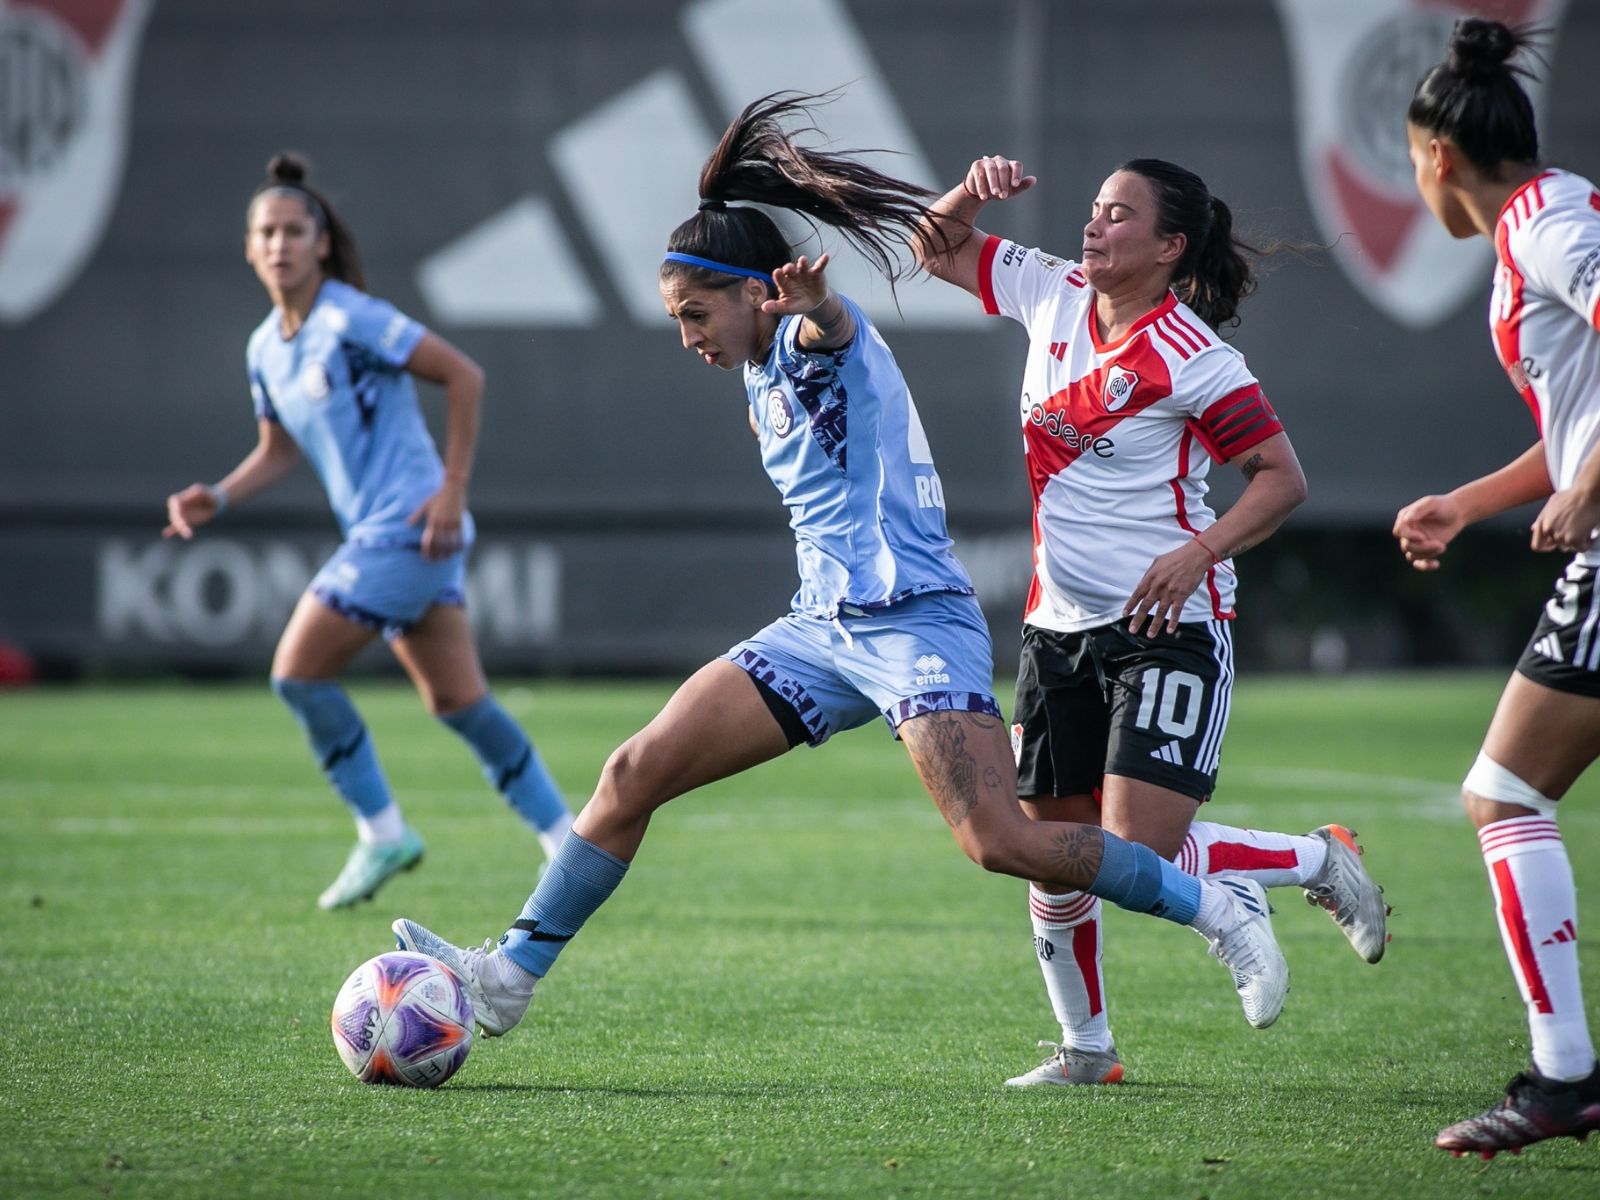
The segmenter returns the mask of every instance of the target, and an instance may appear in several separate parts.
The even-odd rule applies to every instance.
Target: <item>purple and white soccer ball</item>
[[[473,1043],[473,1012],[471,1001],[457,976],[439,961],[417,953],[392,950],[366,961],[351,974],[335,998],[331,1018],[333,1041],[344,1064],[362,1082],[432,1088],[450,1078],[465,1061]]]

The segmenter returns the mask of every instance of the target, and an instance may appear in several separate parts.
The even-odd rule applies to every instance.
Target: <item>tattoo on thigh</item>
[[[960,827],[979,805],[979,764],[968,744],[968,729],[986,730],[994,719],[978,713],[937,712],[908,723],[902,731],[925,786],[952,828]],[[989,766],[981,771],[982,786],[1000,792],[1002,783],[1000,772]]]

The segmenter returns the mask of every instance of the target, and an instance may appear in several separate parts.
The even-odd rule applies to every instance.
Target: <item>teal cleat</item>
[[[349,907],[362,900],[371,898],[381,886],[396,874],[413,869],[423,859],[424,843],[415,831],[408,827],[399,842],[383,844],[358,843],[351,852],[337,878],[318,898],[318,906],[325,910]]]

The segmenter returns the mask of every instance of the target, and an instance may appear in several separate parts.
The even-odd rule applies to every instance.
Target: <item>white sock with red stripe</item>
[[[1101,899],[1079,891],[1051,895],[1030,884],[1029,901],[1035,947],[1055,1015],[1062,1028],[1063,1044],[1080,1050],[1105,1051],[1113,1045],[1105,1009],[1101,956]]]
[[[1267,887],[1303,885],[1321,871],[1326,855],[1326,843],[1316,837],[1250,830],[1207,822],[1194,821],[1175,861],[1180,870],[1201,878],[1225,874],[1246,876]]]
[[[1583,1007],[1576,941],[1576,897],[1570,863],[1555,820],[1537,814],[1494,822],[1478,829],[1479,842],[1488,871],[1504,947],[1528,1011],[1534,1067],[1547,1079],[1572,1080],[1585,1077],[1594,1069],[1596,1058]]]

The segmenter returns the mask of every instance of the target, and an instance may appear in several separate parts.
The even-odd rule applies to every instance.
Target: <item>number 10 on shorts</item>
[[[1140,705],[1135,720],[1136,727],[1145,730],[1156,729],[1171,737],[1183,739],[1193,734],[1198,726],[1204,686],[1202,680],[1193,673],[1177,670],[1163,672],[1160,667],[1150,667],[1142,672],[1140,678]]]

